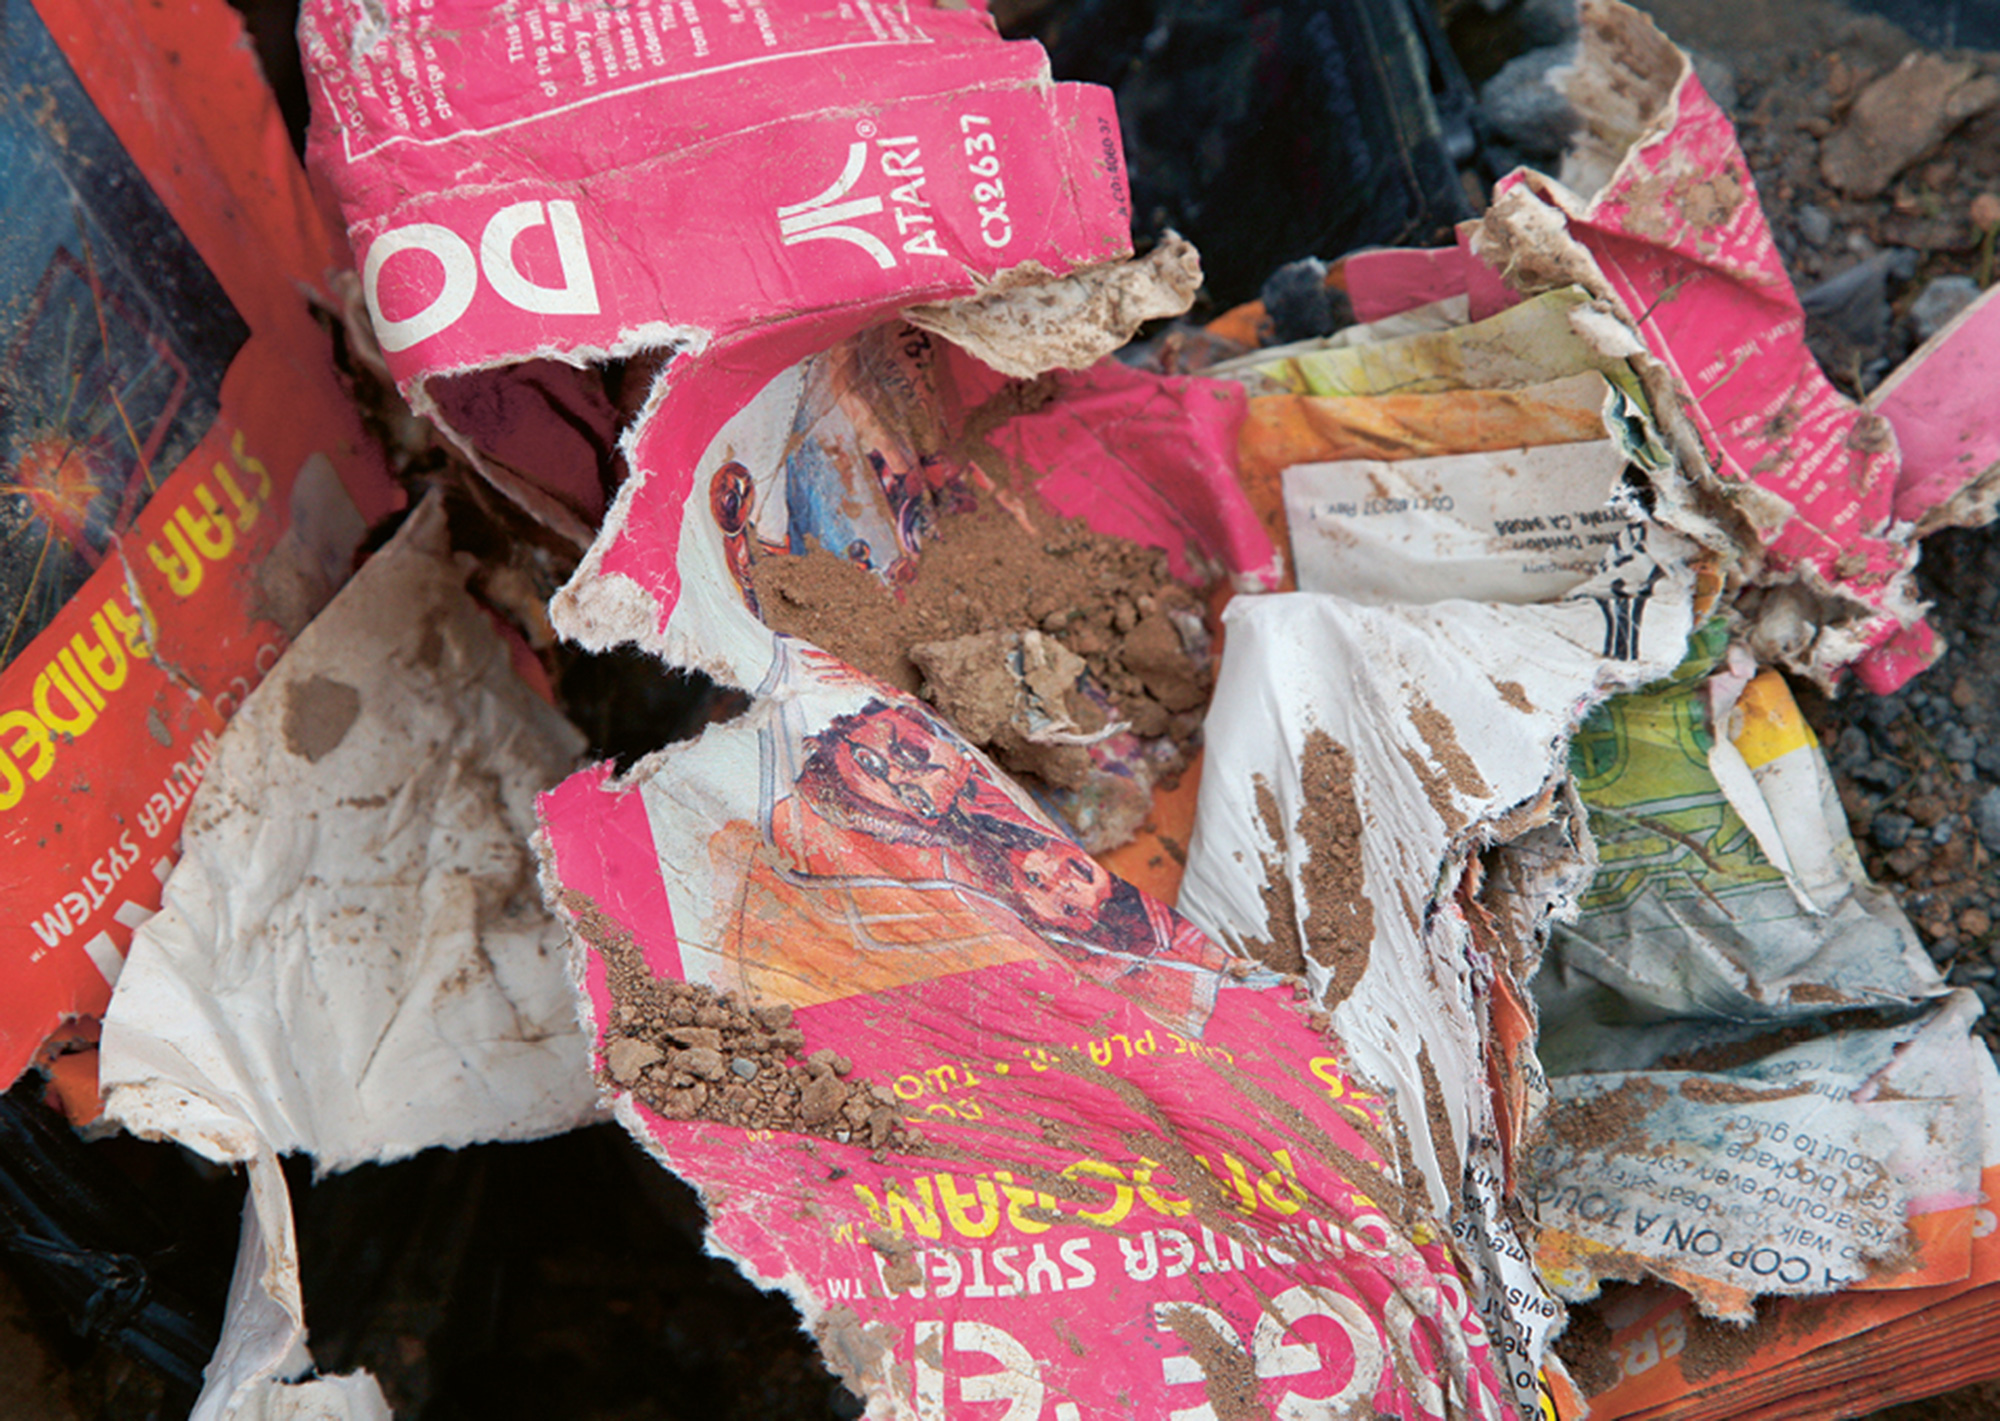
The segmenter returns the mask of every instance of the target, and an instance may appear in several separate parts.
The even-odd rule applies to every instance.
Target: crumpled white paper
[[[388,1415],[368,1378],[281,1384],[308,1367],[291,1208],[277,1157],[308,1151],[326,1171],[484,1140],[540,1138],[592,1120],[598,1106],[563,955],[564,935],[540,902],[529,845],[535,795],[572,768],[584,745],[578,732],[513,673],[507,644],[470,595],[450,558],[441,505],[424,504],[296,642],[230,725],[191,811],[161,912],[140,928],[104,1024],[101,1075],[108,1118],[137,1134],[174,1140],[214,1161],[249,1164],[251,1193],[225,1327],[195,1418]]]

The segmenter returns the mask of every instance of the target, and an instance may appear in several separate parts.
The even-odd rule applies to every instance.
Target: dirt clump
[[[911,575],[893,588],[862,566],[817,546],[802,554],[759,552],[752,571],[756,593],[767,626],[813,643],[883,682],[934,701],[958,729],[1009,769],[1073,790],[1092,778],[1089,745],[1126,728],[1143,740],[1169,742],[1183,756],[1195,743],[1214,677],[1201,597],[1172,577],[1165,553],[997,496],[940,518]]]
[[[914,1143],[891,1090],[852,1078],[852,1063],[826,1047],[807,1053],[790,1005],[748,1006],[736,996],[700,984],[654,977],[635,946],[587,905],[568,904],[580,931],[598,948],[606,963],[613,1005],[599,1075],[604,1084],[631,1091],[636,1098],[670,1120],[704,1119],[735,1126],[803,1133],[875,1149],[906,1149]]]

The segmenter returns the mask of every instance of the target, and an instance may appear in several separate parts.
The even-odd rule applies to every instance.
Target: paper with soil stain
[[[1485,1323],[1514,1357],[1538,1358],[1560,1318],[1511,1215],[1523,1144],[1545,1102],[1526,987],[1552,920],[1573,912],[1593,859],[1564,771],[1567,737],[1590,703],[1659,674],[1680,659],[1697,598],[1712,595],[1701,548],[1646,513],[1685,496],[1674,458],[1654,430],[1643,389],[1628,362],[1640,346],[1580,291],[1556,291],[1478,322],[1433,323],[1417,331],[1379,327],[1251,355],[1217,369],[1253,392],[1240,446],[1244,487],[1275,537],[1289,539],[1300,596],[1239,599],[1226,614],[1225,660],[1212,713],[1181,908],[1237,949],[1307,975],[1364,1072],[1397,1100],[1415,1154],[1464,1249]]]
[[[1599,865],[1575,922],[1557,926],[1534,991],[1542,1009],[1541,1053],[1554,1099],[1547,1134],[1531,1155],[1532,1195],[1541,1211],[1543,1269],[1567,1297],[1594,1296],[1601,1279],[1659,1276],[1690,1290],[1706,1313],[1743,1319],[1754,1296],[1935,1283],[1965,1263],[1934,1245],[1939,1212],[1957,1210],[1977,1194],[1982,1155],[1979,1048],[1967,1033],[1976,1004],[1951,997],[1903,914],[1864,878],[1819,748],[1778,673],[1725,657],[1727,633],[1719,621],[1706,627],[1673,677],[1597,708],[1575,739],[1571,763],[1597,845]]]
[[[514,673],[508,644],[464,589],[464,571],[451,563],[440,504],[424,504],[303,634],[233,721],[195,798],[162,911],[141,926],[105,1023],[100,1071],[108,1118],[145,1137],[174,1139],[207,1158],[251,1166],[244,1242],[223,1341],[197,1414],[208,1418],[277,1402],[282,1383],[307,1365],[296,1257],[280,1154],[306,1152],[331,1171],[484,1140],[537,1138],[590,1121],[598,1109],[564,963],[563,932],[541,903],[529,847],[533,796],[574,764],[582,737]]]
[[[1674,1414],[1706,1419],[1798,1413],[1802,1405],[1860,1395],[1889,1369],[1920,1366],[1933,1385],[1951,1387],[1975,1380],[1987,1365],[1986,1349],[1961,1343],[1991,1308],[1994,1285],[2000,1282],[2000,1234],[1993,1229],[1992,1199],[2000,1198],[2000,1079],[1990,1055],[1980,1052],[1958,1084],[1985,1106],[1979,1192],[1933,1195],[1928,1209],[1910,1219],[1915,1250],[1903,1250],[1894,1276],[1864,1281],[1838,1294],[1768,1298],[1758,1304],[1756,1322],[1745,1327],[1704,1318],[1694,1297],[1659,1283],[1636,1287],[1582,1315],[1597,1324],[1570,1349],[1594,1409],[1615,1416],[1651,1414],[1668,1405]],[[1766,1140],[1769,1153],[1806,1156],[1790,1134]],[[1810,1163],[1837,1157],[1816,1137]],[[1801,1377],[1809,1378],[1810,1398],[1799,1398]]]
[[[1858,1027],[1829,1020],[1810,1024],[1800,1045],[1778,1045],[1733,1068],[1581,1072],[1551,1077],[1554,1103],[1533,1160],[1530,1197],[1544,1226],[1537,1259],[1551,1286],[1571,1301],[1595,1296],[1605,1279],[1657,1277],[1686,1289],[1706,1315],[1748,1322],[1757,1296],[1824,1294],[1869,1280],[1881,1286],[1922,1286],[1964,1275],[1968,1260],[1963,1235],[1927,1252],[1915,1228],[1928,1214],[1962,1211],[1979,1199],[1984,1156],[1981,1048],[1969,1036],[1981,1005],[1961,991],[1934,1008],[1895,1012],[1889,1025]]]
[[[1180,905],[1197,923],[1238,949],[1306,975],[1361,1072],[1394,1099],[1436,1208],[1454,1218],[1467,1253],[1479,1262],[1487,1326],[1526,1356],[1538,1356],[1556,1319],[1506,1213],[1535,1078],[1530,1027],[1511,1028],[1546,920],[1567,910],[1588,851],[1561,831],[1566,740],[1581,707],[1678,659],[1690,622],[1694,577],[1682,552],[1656,562],[1641,532],[1628,532],[1621,565],[1606,568],[1561,602],[1519,606],[1463,601],[1376,606],[1321,592],[1239,599],[1227,610],[1225,659],[1207,726],[1204,774]],[[1496,865],[1496,899],[1516,890],[1511,909],[1482,898],[1482,855],[1511,842],[1525,855],[1513,879]]]
[[[984,1400],[1018,1399],[1042,1416],[1351,1403],[1405,1416],[1502,1414],[1502,1398],[1534,1383],[1502,1380],[1424,1184],[1387,1117],[1283,980],[1232,954],[1104,869],[925,705],[794,636],[775,632],[773,560],[841,549],[846,573],[878,588],[912,588],[954,535],[955,504],[984,497],[1017,552],[1033,504],[1155,548],[1169,575],[1268,580],[1277,560],[1231,473],[1244,397],[1233,384],[1151,377],[1111,366],[1028,385],[1005,381],[924,333],[891,325],[814,358],[767,386],[715,440],[689,479],[655,481],[648,497],[682,499],[671,521],[635,499],[633,512],[677,533],[651,557],[675,562],[679,595],[638,617],[629,586],[589,559],[554,611],[572,632],[634,626],[668,659],[694,661],[753,693],[747,714],[644,761],[627,783],[590,770],[543,798],[543,855],[551,894],[574,923],[605,1079],[629,1128],[706,1196],[714,1242],[756,1279],[787,1288],[873,1414],[942,1417]],[[912,657],[925,674],[993,652],[1019,658],[1021,724],[1061,715],[1055,636],[1032,625],[989,645],[933,644]],[[1075,546],[1037,507],[1041,541]],[[867,630],[896,623],[885,604]]]
[[[1036,774],[1046,804],[1095,851],[1124,843],[1149,811],[1154,787],[1184,763],[1211,677],[1201,589],[1218,578],[1253,587],[1275,581],[1280,560],[1234,478],[1234,448],[1245,402],[1235,385],[1146,374],[1111,364],[1030,381],[1008,380],[949,344],[904,323],[888,323],[802,361],[758,390],[684,476],[668,477],[663,442],[679,438],[670,411],[652,410],[629,442],[636,468],[660,470],[617,531],[608,530],[554,601],[551,618],[566,635],[599,648],[630,638],[671,664],[697,666],[722,683],[750,690],[766,682],[787,637],[800,637],[906,691],[923,691],[1011,768]],[[661,569],[672,570],[673,600],[651,601]],[[619,569],[643,547],[648,583]]]
[[[1498,1359],[1460,1278],[1420,1165],[1404,1157],[1393,1115],[1355,1076],[1343,1051],[1308,1015],[1291,983],[1236,959],[1170,910],[1110,876],[921,704],[784,645],[748,713],[656,756],[627,784],[595,769],[543,797],[546,872],[575,929],[602,1072],[626,1126],[705,1196],[713,1246],[797,1302],[831,1363],[880,1417],[945,1418],[1002,1400],[1040,1418],[1175,1412],[1504,1416]]]
[[[1736,511],[1741,576],[1772,591],[1753,612],[1752,640],[1765,658],[1827,681],[1851,664],[1873,690],[1892,690],[1936,657],[1909,579],[1917,552],[1908,528],[1897,523],[1898,454],[1890,424],[1835,392],[1804,347],[1802,311],[1777,254],[1728,119],[1703,90],[1687,58],[1637,12],[1605,0],[1587,0],[1570,95],[1583,124],[1558,181],[1524,169],[1503,180],[1471,244],[1475,255],[1523,293],[1577,284],[1603,300],[1645,343],[1640,369],[1662,422],[1691,470],[1713,465],[1713,487]]]

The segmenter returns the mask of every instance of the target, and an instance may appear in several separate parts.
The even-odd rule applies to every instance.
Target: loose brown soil
[[[1553,1103],[1547,1115],[1544,1127],[1550,1140],[1578,1152],[1609,1153],[1623,1149],[1638,1149],[1647,1142],[1641,1123],[1666,1095],[1665,1088],[1651,1080],[1635,1076],[1613,1089],[1581,1101]]]
[[[851,1078],[852,1064],[829,1048],[801,1056],[805,1043],[788,1006],[755,1007],[703,985],[655,977],[629,939],[585,901],[571,894],[566,904],[583,936],[604,956],[613,1004],[600,1074],[605,1083],[623,1088],[669,1120],[704,1119],[735,1126],[803,1133],[874,1148],[906,1148],[913,1142],[890,1090]]]
[[[1086,737],[1106,728],[1108,712],[1141,737],[1192,747],[1213,681],[1198,635],[1184,636],[1180,626],[1199,627],[1203,604],[1195,592],[1172,579],[1165,554],[1023,505],[1016,512],[990,499],[973,510],[944,516],[907,586],[893,591],[870,572],[819,547],[801,555],[761,553],[753,577],[766,622],[775,630],[806,639],[877,678],[908,692],[925,694],[1008,768],[1074,787],[1089,771],[1080,746],[1028,738],[1022,706],[1032,690],[1039,718],[1067,718],[1056,736]],[[1007,657],[1024,658],[1042,669],[1044,685],[1024,684],[1028,673],[1003,674]],[[1079,660],[1089,679],[1057,689],[1050,677],[1067,667],[1069,656]]]

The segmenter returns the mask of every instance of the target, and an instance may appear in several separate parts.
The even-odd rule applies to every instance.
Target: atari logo
[[[849,194],[865,172],[868,161],[868,144],[860,140],[850,145],[845,166],[831,186],[809,200],[777,208],[782,245],[790,246],[809,241],[832,239],[847,242],[869,255],[879,268],[886,270],[897,266],[897,255],[878,236],[849,223],[854,219],[883,213],[884,203],[880,195],[848,199]]]

